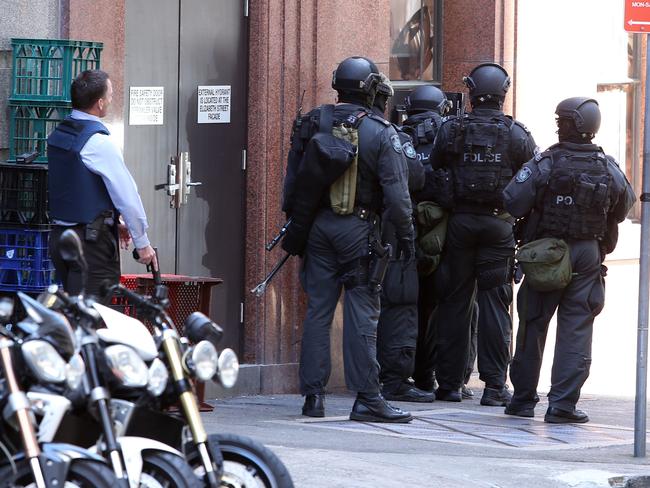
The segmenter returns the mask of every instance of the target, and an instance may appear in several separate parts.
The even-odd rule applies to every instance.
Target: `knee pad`
[[[513,259],[507,257],[507,259],[482,265],[477,270],[477,286],[479,290],[487,290],[511,283],[512,278],[513,266]]]

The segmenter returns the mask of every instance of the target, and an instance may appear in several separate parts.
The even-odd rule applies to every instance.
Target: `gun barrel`
[[[261,297],[265,292],[267,286],[273,278],[279,271],[289,258],[291,255],[287,253],[274,267],[271,271],[262,282],[259,283],[256,287],[251,290],[251,293],[255,294],[257,297]]]

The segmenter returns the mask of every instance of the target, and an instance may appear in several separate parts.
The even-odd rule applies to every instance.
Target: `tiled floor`
[[[508,449],[543,450],[571,449],[629,444],[633,441],[634,434],[632,429],[602,424],[571,424],[557,425],[544,423],[542,418],[536,419],[525,419],[498,414],[448,408],[444,409],[413,412],[414,420],[408,424],[385,424],[352,422],[343,417],[327,417],[323,419],[298,419],[297,421],[314,427],[396,437],[404,437],[434,442],[453,443],[484,448],[497,447]]]

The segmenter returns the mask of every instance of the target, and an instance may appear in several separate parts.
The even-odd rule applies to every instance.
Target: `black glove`
[[[415,246],[413,237],[407,236],[409,237],[398,237],[397,241],[396,254],[395,256],[398,260],[400,257],[405,261],[410,261],[415,258]]]
[[[285,251],[291,255],[297,255],[302,256],[306,247],[309,229],[292,222],[282,240],[281,246]]]

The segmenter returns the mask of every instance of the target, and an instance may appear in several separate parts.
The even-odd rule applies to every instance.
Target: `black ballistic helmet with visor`
[[[574,122],[576,130],[581,134],[585,134],[588,138],[592,138],[598,132],[601,122],[601,114],[598,103],[595,99],[586,97],[571,97],[560,102],[557,106],[555,113],[559,119],[565,118],[570,119]]]
[[[370,60],[365,57],[354,56],[344,59],[333,72],[332,83],[332,87],[338,92],[341,99],[348,98],[360,100],[364,102],[368,107],[372,107],[379,84],[383,81],[376,65]]]
[[[489,101],[496,101],[502,104],[511,85],[511,79],[505,69],[497,63],[484,63],[477,66],[471,71],[469,75],[463,78],[463,82],[469,89],[470,100],[473,105],[483,103]]]
[[[419,112],[430,111],[434,111],[443,116],[448,113],[453,103],[448,100],[444,92],[438,88],[432,85],[424,85],[413,89],[405,99],[405,107],[408,115],[412,115]]]

